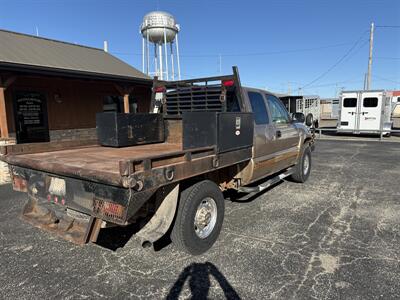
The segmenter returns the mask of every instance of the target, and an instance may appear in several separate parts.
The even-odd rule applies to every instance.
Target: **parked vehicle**
[[[333,120],[338,119],[339,105],[339,99],[337,98],[323,98],[325,99],[320,99],[320,112],[321,110],[320,118],[326,120]]]
[[[242,87],[235,67],[233,75],[170,82],[154,81],[151,114],[132,114],[102,113],[97,116],[97,127],[99,140],[102,145],[96,145],[50,152],[30,153],[6,153],[5,161],[9,163],[14,190],[28,193],[28,201],[23,210],[23,218],[38,227],[51,231],[73,242],[83,244],[89,241],[95,242],[101,228],[112,225],[124,226],[134,223],[140,224],[140,230],[136,233],[142,240],[144,245],[151,245],[171,230],[171,238],[176,247],[194,255],[200,254],[208,250],[218,238],[224,217],[224,200],[223,191],[232,190],[249,194],[256,193],[289,176],[296,182],[306,182],[311,172],[311,152],[314,146],[314,137],[302,122],[305,116],[300,113],[295,114],[296,120],[292,120],[282,103],[275,95],[259,89]]]
[[[391,95],[385,91],[381,90],[374,91],[343,91],[340,96],[340,107],[338,124],[337,129],[338,132],[350,132],[354,134],[367,133],[378,133],[382,130],[389,130],[392,128],[391,113]]]
[[[393,91],[391,92],[392,98],[392,102],[391,100],[392,108],[391,116],[393,124],[392,127],[395,129],[400,129],[400,91]]]
[[[310,123],[316,128],[318,128],[320,123],[321,118],[320,97],[315,95],[305,96],[300,95],[294,96],[286,95],[288,96],[281,96],[280,99],[283,103],[288,111],[292,114],[296,112],[301,112],[306,116],[306,120]]]

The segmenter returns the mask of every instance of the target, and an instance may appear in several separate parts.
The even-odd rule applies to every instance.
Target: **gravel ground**
[[[97,245],[76,246],[31,226],[18,218],[26,196],[12,191],[9,185],[0,186],[0,299],[85,299],[90,298],[175,299],[179,298],[210,299],[311,299],[400,299],[400,143],[387,143],[319,140],[313,156],[313,170],[308,182],[303,185],[285,181],[246,203],[226,201],[226,214],[221,236],[212,249],[202,256],[194,257],[178,252],[168,241],[156,249],[142,249],[134,236],[123,247],[113,251]],[[119,231],[112,231],[107,234],[112,238],[118,237]]]

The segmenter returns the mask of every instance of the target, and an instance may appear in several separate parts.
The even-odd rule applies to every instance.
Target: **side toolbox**
[[[146,113],[142,114],[130,114],[111,112],[106,112],[96,114],[96,122],[97,134],[100,144],[104,146],[119,147],[132,146],[142,144],[144,144],[164,142],[164,123],[163,116],[159,114],[150,114]]]
[[[253,133],[254,129],[253,114],[251,113],[233,112],[185,112],[182,114],[183,126],[183,150],[204,147],[215,146],[219,153],[251,147],[253,144]]]

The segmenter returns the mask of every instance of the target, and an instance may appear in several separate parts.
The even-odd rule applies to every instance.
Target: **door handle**
[[[282,132],[279,130],[277,130],[276,133],[276,137],[279,138],[282,136]]]
[[[362,112],[362,115],[367,114],[369,113],[367,112]]]

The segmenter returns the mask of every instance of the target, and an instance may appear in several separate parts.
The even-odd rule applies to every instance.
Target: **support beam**
[[[127,94],[124,94],[123,99],[124,97],[124,113],[128,113],[130,112],[129,99],[129,93],[125,93]]]
[[[1,137],[4,138],[9,138],[9,134],[7,120],[6,108],[5,97],[5,88],[0,86],[0,125]]]

